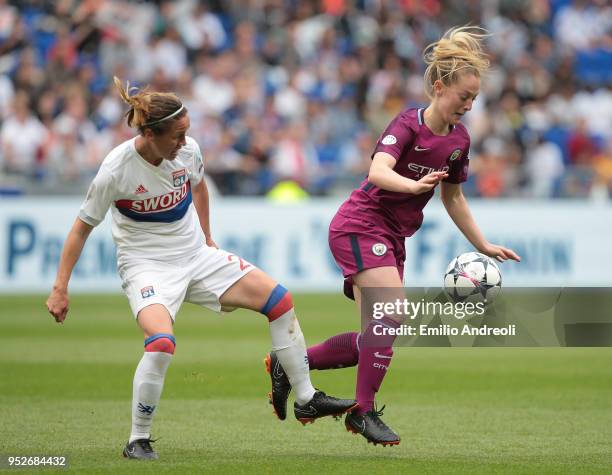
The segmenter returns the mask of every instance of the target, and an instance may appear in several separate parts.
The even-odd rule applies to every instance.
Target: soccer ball
[[[480,302],[489,303],[500,293],[502,279],[498,265],[494,260],[478,252],[469,252],[460,255],[455,258],[449,263],[444,276],[444,288],[446,293],[451,300],[455,302]]]

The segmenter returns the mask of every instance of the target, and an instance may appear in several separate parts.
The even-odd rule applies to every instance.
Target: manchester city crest
[[[372,250],[373,254],[377,256],[381,256],[384,255],[387,251],[387,246],[383,243],[377,243],[372,246]]]

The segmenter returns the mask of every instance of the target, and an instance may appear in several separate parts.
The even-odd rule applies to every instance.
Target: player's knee
[[[162,352],[173,355],[175,351],[176,344],[174,336],[170,334],[159,333],[151,336],[145,340],[145,352]]]
[[[273,321],[285,314],[293,308],[293,303],[291,293],[285,288],[282,285],[278,284],[271,293],[265,305],[260,311],[262,314],[266,315],[269,321]]]

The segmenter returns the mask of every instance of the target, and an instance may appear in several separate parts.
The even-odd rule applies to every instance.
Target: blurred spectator
[[[473,177],[477,194],[479,196],[490,198],[498,198],[508,194],[508,188],[512,185],[511,178],[512,178],[508,172],[509,158],[506,154],[507,152],[507,143],[500,139],[494,138],[489,138],[483,142],[482,151],[476,155],[474,162]]]
[[[167,77],[172,80],[176,80],[187,65],[187,51],[185,47],[181,42],[178,33],[174,27],[170,25],[162,35],[153,39],[152,53],[153,67],[157,69],[162,70]]]
[[[232,81],[237,65],[233,54],[228,52],[214,58],[209,58],[201,55],[198,59],[198,71],[201,73],[195,77],[193,84],[194,95],[198,102],[204,113],[219,116],[232,107],[235,97],[235,90]]]
[[[75,118],[65,115],[55,121],[53,129],[53,140],[49,145],[49,149],[47,158],[48,176],[49,180],[54,184],[58,185],[73,182],[79,179],[82,174],[86,176],[87,164],[87,150],[83,143],[80,143],[77,132],[78,128]]]
[[[46,67],[53,76],[57,78],[64,78],[68,79],[73,76],[79,59],[76,44],[67,26],[62,25],[57,32],[55,44],[49,49],[46,60]]]
[[[525,169],[529,190],[529,196],[537,198],[552,198],[558,191],[564,168],[562,153],[559,147],[554,143],[545,141],[541,136],[538,136],[533,145],[527,150]]]
[[[0,120],[6,119],[10,111],[10,106],[13,100],[14,94],[14,89],[13,84],[9,77],[0,73]]]
[[[583,118],[577,121],[576,127],[570,135],[568,139],[568,146],[569,156],[571,164],[578,166],[591,166],[598,149],[597,145],[591,135],[588,131],[586,126],[586,122]]]
[[[188,2],[187,8],[181,10],[177,19],[177,28],[185,44],[190,50],[195,51],[203,50],[215,52],[219,51],[227,43],[227,36],[219,16],[209,10],[207,2],[201,1],[195,2]]]
[[[337,173],[339,184],[347,188],[352,188],[357,186],[367,174],[370,166],[371,161],[370,157],[376,144],[376,139],[368,130],[363,130],[357,132],[352,140],[344,141],[338,153],[338,165],[339,169]]]
[[[612,197],[612,153],[608,152],[606,153],[602,153],[596,156],[594,161],[595,163],[595,174],[594,185],[591,191],[591,195],[600,199],[606,200]]]
[[[12,66],[13,58],[9,55],[15,50],[25,45],[25,28],[23,23],[20,18],[18,9],[14,5],[10,5],[7,0],[0,0],[0,57],[6,55],[4,63],[0,69],[3,73]]]
[[[573,0],[559,12],[555,20],[556,40],[561,44],[573,50],[582,50],[596,47],[605,35],[610,33],[609,29],[610,25],[609,10],[609,6],[607,12],[605,7],[599,10],[594,3],[587,0]]]
[[[7,0],[0,0],[0,41],[4,42],[11,37],[15,27],[18,23],[19,13],[16,7],[12,5],[9,5]]]
[[[208,171],[221,194],[263,195],[283,180],[293,180],[310,195],[344,194],[367,174],[374,139],[401,109],[424,105],[422,50],[450,27],[468,23],[484,25],[491,32],[487,45],[492,67],[466,121],[472,140],[470,181],[465,186],[466,194],[490,197],[534,196],[541,197],[608,197],[612,131],[612,8],[607,0],[470,1],[446,0],[365,2],[317,1],[284,2],[279,0],[214,1],[60,0],[56,2],[0,0],[0,165],[5,173],[22,176],[27,192],[58,190],[81,192],[111,147],[135,133],[124,124],[123,107],[112,85],[113,74],[139,87],[149,84],[156,89],[176,91],[189,109],[192,134],[202,147]]]
[[[316,182],[319,169],[319,159],[315,147],[309,139],[306,126],[302,121],[293,121],[287,125],[281,139],[275,146],[274,150],[271,157],[271,168],[273,173],[279,181],[292,180],[304,188],[316,188],[318,184]]]
[[[47,142],[50,134],[40,121],[31,113],[29,97],[26,92],[21,90],[16,92],[13,102],[12,111],[2,125],[0,132],[0,148],[2,159],[2,170],[9,175],[18,175],[26,177],[39,178],[41,169],[45,159]]]

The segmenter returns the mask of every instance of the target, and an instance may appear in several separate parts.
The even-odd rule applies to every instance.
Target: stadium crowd
[[[208,173],[221,195],[264,195],[279,183],[294,182],[311,195],[344,194],[365,176],[377,137],[399,110],[424,103],[422,49],[452,25],[482,25],[492,34],[487,42],[493,69],[483,82],[482,92],[465,120],[472,137],[470,180],[463,186],[467,195],[487,197],[587,197],[606,200],[612,195],[612,8],[606,0],[461,1],[457,0],[227,0],[223,1],[29,0],[0,0],[0,193],[82,193],[111,147],[134,135],[122,119],[123,107],[111,81],[114,74],[136,86],[151,85],[154,89],[175,91],[188,107],[191,123],[190,132],[204,151]]]

